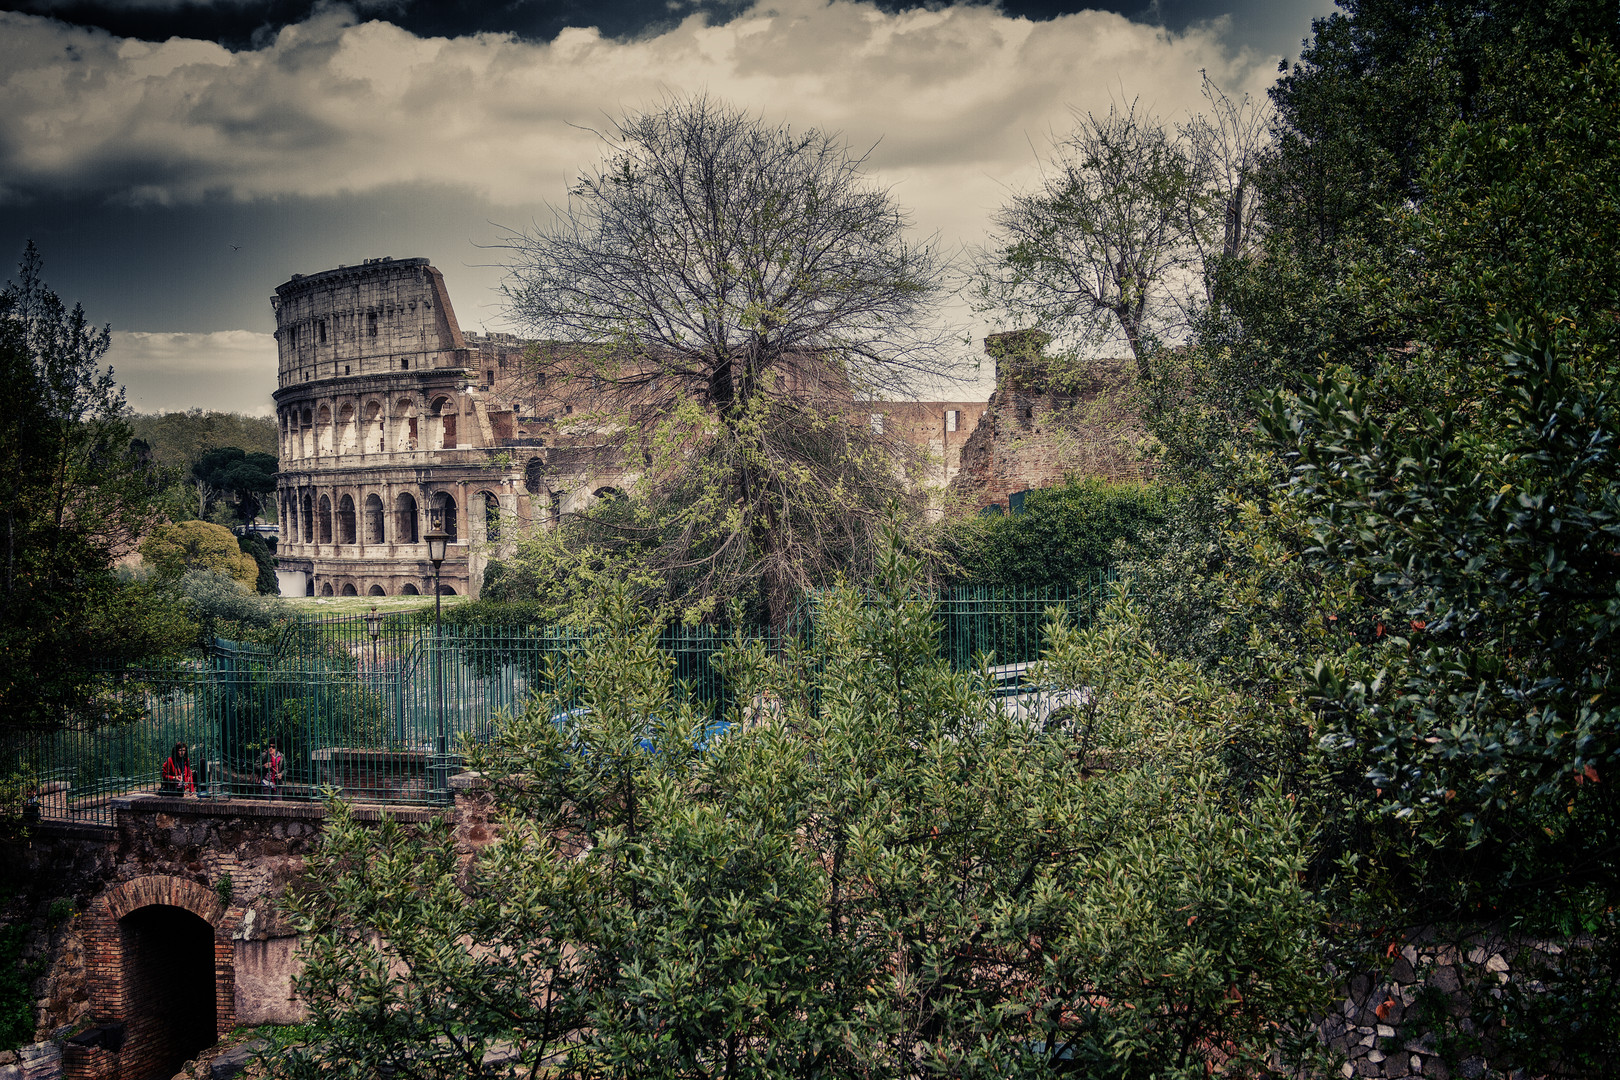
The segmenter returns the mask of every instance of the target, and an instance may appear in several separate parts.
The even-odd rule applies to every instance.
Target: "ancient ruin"
[[[452,536],[438,585],[445,594],[477,595],[486,564],[514,529],[553,523],[633,481],[603,428],[593,427],[587,387],[550,391],[522,364],[527,343],[509,334],[467,334],[460,329],[442,275],[426,258],[379,258],[310,275],[297,275],[277,288],[273,298],[279,359],[276,407],[280,438],[278,575],[283,595],[430,595],[434,578],[423,536],[437,522]],[[902,437],[932,457],[940,487],[956,477],[966,444],[985,405],[981,402],[857,402],[857,420]]]

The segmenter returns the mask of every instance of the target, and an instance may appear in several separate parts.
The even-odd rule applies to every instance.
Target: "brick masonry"
[[[1017,333],[990,336],[984,348],[996,365],[997,387],[960,452],[959,468],[951,475],[950,490],[978,506],[1005,505],[1009,493],[1054,485],[1069,475],[1123,480],[1144,478],[1149,474],[1141,450],[1147,439],[1133,401],[1134,362],[1126,360],[1094,360],[1083,372],[1065,371],[1058,377],[1041,351],[1045,341],[1040,335]]]
[[[303,1013],[292,992],[296,968],[296,939],[277,913],[276,899],[298,875],[320,832],[325,810],[311,803],[133,797],[115,802],[115,825],[98,827],[47,821],[0,847],[0,882],[18,897],[7,915],[29,923],[28,956],[48,959],[46,974],[37,983],[37,1042],[9,1060],[0,1054],[0,1080],[146,1080],[240,1025],[297,1022]],[[465,858],[494,835],[482,798],[468,792],[454,810]],[[117,1050],[68,1040],[103,1025],[121,1023],[124,1042]],[[424,821],[441,810],[394,807],[386,811],[399,820]],[[188,1014],[210,1018],[172,1030],[153,1017]],[[383,808],[361,807],[354,812],[360,820],[380,820]],[[186,997],[201,984],[202,1000]],[[70,904],[74,915],[58,917]]]

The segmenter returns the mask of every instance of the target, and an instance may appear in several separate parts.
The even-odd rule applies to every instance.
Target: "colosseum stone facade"
[[[439,579],[445,593],[478,595],[485,565],[520,528],[550,524],[631,483],[608,431],[591,427],[596,410],[584,380],[548,391],[524,363],[526,343],[513,336],[466,334],[460,329],[441,273],[424,258],[382,258],[293,278],[277,288],[271,302],[278,322],[279,387],[274,395],[280,434],[278,574],[283,595],[430,595],[434,580],[423,537],[437,517],[454,537]],[[999,409],[993,402],[846,402],[852,420],[908,441],[934,461],[923,484],[947,486],[983,503],[1050,478],[1042,434],[980,421]],[[1035,411],[1020,397],[1020,416]]]
[[[596,451],[594,433],[568,427],[571,406],[537,396],[521,377],[523,343],[509,335],[468,335],[460,330],[441,274],[426,258],[382,259],[291,278],[271,298],[277,321],[279,387],[274,396],[280,435],[278,574],[283,595],[430,595],[434,576],[423,538],[436,516],[453,537],[439,580],[447,594],[477,594],[486,561],[501,549],[500,532],[571,511],[603,489],[624,483],[614,459]]]

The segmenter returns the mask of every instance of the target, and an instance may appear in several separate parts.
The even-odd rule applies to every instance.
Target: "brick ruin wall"
[[[972,506],[1005,505],[1010,493],[1059,484],[1068,476],[1099,477],[1115,480],[1141,480],[1151,475],[1142,451],[1147,439],[1133,399],[1135,362],[1122,359],[1092,360],[1081,372],[1066,370],[1059,378],[1052,373],[1050,361],[1040,353],[1046,339],[1033,334],[1003,334],[986,338],[985,349],[997,366],[997,387],[961,451],[961,465],[950,481],[949,490]]]

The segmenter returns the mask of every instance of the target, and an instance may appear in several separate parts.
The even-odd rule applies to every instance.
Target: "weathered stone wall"
[[[1127,360],[1096,360],[1083,372],[1066,371],[1055,376],[1039,352],[1045,341],[1039,336],[1012,334],[987,337],[985,349],[997,366],[997,387],[961,452],[961,465],[949,488],[979,507],[1005,503],[1009,493],[1053,485],[1072,475],[1122,480],[1143,478],[1148,474],[1141,451],[1146,438],[1131,398],[1135,364]]]
[[[47,959],[46,972],[36,983],[39,1044],[22,1057],[0,1058],[0,1079],[68,1077],[136,1077],[162,1070],[169,1062],[162,1049],[175,1033],[153,1027],[155,1016],[208,1010],[216,1030],[202,1033],[201,1045],[239,1025],[298,1022],[304,1012],[293,994],[297,940],[277,912],[276,901],[285,887],[300,875],[326,816],[319,805],[293,802],[132,797],[114,801],[114,825],[90,826],[45,820],[22,838],[0,846],[0,882],[17,896],[9,914],[29,924],[28,956]],[[495,835],[488,802],[471,777],[458,780],[456,803],[446,810],[394,806],[387,811],[398,820],[419,821],[447,812],[455,821],[458,849],[466,861]],[[175,1001],[163,1006],[165,996],[197,985],[196,971],[166,978],[168,956],[150,952],[189,920],[213,940],[205,955],[182,961],[211,967],[214,997],[207,1003]],[[59,1051],[67,1038],[109,1023],[120,1024],[121,1048],[67,1043],[65,1057]],[[381,809],[361,806],[353,812],[359,820],[379,820]],[[160,914],[144,936],[139,921]],[[197,1048],[183,1045],[178,1052],[189,1056]]]
[[[1479,1003],[1497,994],[1512,979],[1535,977],[1525,968],[1557,959],[1564,951],[1558,944],[1497,934],[1475,934],[1457,943],[1428,930],[1394,946],[1388,971],[1380,975],[1357,975],[1342,985],[1344,996],[1320,1026],[1328,1045],[1347,1059],[1341,1067],[1342,1077],[1393,1080],[1450,1080],[1454,1077],[1534,1077],[1541,1073],[1500,1060],[1490,1025],[1478,1018]],[[1548,1046],[1543,1066],[1555,1058],[1558,1048]]]

